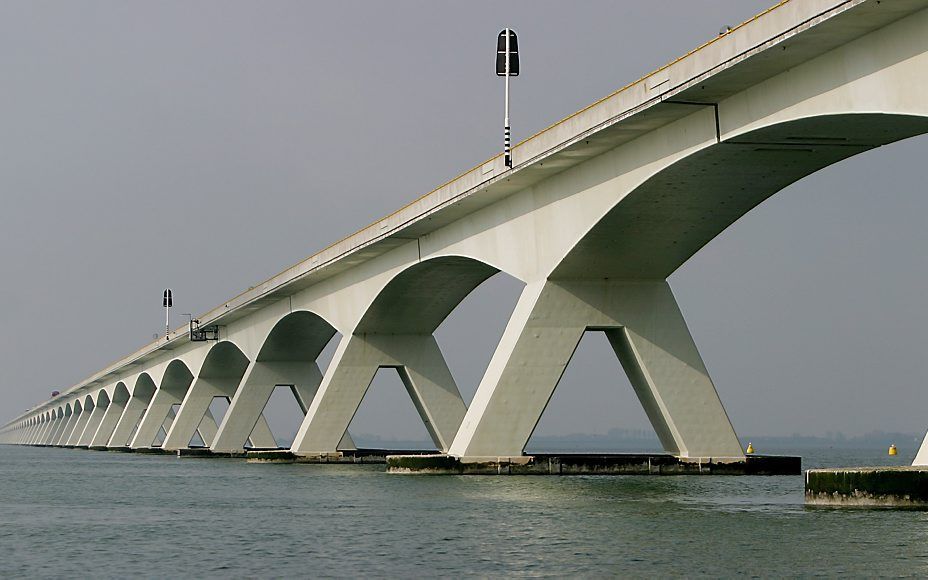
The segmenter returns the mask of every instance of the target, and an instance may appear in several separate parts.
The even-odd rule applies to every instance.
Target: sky
[[[8,0],[0,4],[0,201],[0,416],[11,417],[147,343],[163,329],[162,288],[174,288],[176,313],[208,310],[496,154],[502,142],[502,84],[493,71],[496,34],[508,25],[519,33],[522,71],[512,84],[512,123],[515,142],[629,83],[769,6],[773,0],[667,0],[648,2],[518,0],[459,2],[397,0],[392,2],[92,1],[76,3]],[[852,158],[802,180],[760,205],[704,248],[669,279],[736,431],[746,435],[865,433],[875,430],[921,432],[928,428],[928,368],[924,365],[928,320],[922,297],[928,285],[925,168],[928,139],[916,138]],[[647,428],[647,420],[605,338],[593,332],[584,338],[536,431],[536,436]],[[476,290],[436,333],[465,398],[471,399],[518,295],[521,284],[500,274]],[[352,425],[352,431],[396,439],[425,439],[425,432],[394,370],[380,371]],[[294,430],[300,411],[277,392],[268,410],[274,432]]]

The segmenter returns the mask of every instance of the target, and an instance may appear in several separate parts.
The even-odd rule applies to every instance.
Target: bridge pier
[[[928,434],[926,434],[914,459],[912,465],[915,466],[928,466]]]
[[[88,409],[85,404],[81,409],[77,416],[74,427],[71,431],[67,439],[67,440],[62,443],[67,446],[76,446],[79,439],[86,425],[89,420],[92,409]]]
[[[40,437],[46,426],[46,422],[43,420],[37,420],[34,424],[29,439],[29,445],[36,445],[38,440]]]
[[[27,428],[24,429],[24,434],[22,442],[27,445],[31,445],[33,442],[36,433],[39,428],[40,424],[38,423],[30,423]]]
[[[125,406],[116,423],[116,425],[109,439],[105,444],[109,448],[121,448],[129,446],[131,442],[129,438],[133,436],[133,430],[135,430],[147,408],[149,401],[137,394],[133,394],[125,403]]]
[[[134,449],[151,447],[159,431],[166,420],[174,405],[181,402],[180,397],[161,387],[154,394],[145,411],[129,446]]]
[[[316,393],[323,376],[315,362],[298,361],[255,361],[250,364],[241,382],[233,397],[211,448],[215,452],[242,452],[246,443],[250,438],[253,446],[261,448],[277,448],[277,442],[263,418],[263,412],[276,386],[283,385],[290,387],[304,414]],[[268,435],[260,434],[265,428]]]
[[[85,426],[77,442],[77,446],[90,446],[91,442],[96,434],[108,406],[108,402],[101,401],[102,395],[95,403]]]
[[[58,440],[62,430],[64,427],[69,417],[64,414],[64,410],[59,409],[55,424],[52,430],[49,434],[49,436],[45,443],[47,445],[55,445]]]
[[[73,408],[69,409],[69,413],[66,413],[66,421],[62,429],[59,433],[54,443],[57,446],[65,446],[71,434],[79,417],[79,413],[75,409],[80,405],[76,402]]]
[[[666,281],[611,281],[565,280],[537,282],[526,286],[449,453],[462,458],[521,456],[527,443],[585,330],[604,330],[666,452],[680,458],[744,458],[743,451]]]
[[[41,441],[47,430],[49,426],[49,420],[42,420],[39,424],[37,429],[33,435],[31,443],[33,445],[38,445]]]
[[[234,395],[238,383],[238,379],[207,379],[199,378],[194,381],[183,400],[179,410],[162,446],[165,450],[176,450],[188,448],[190,440],[198,431],[206,446],[211,447],[217,440],[219,429],[209,407],[215,397],[224,397],[228,399]],[[250,434],[254,445],[262,447],[276,447],[276,441],[263,415],[260,411]],[[226,413],[227,418],[232,405]]]
[[[377,371],[381,368],[396,368],[436,447],[442,451],[447,451],[466,411],[466,406],[436,341],[431,334],[365,334],[346,336],[341,340],[320,387],[295,438],[291,451],[299,455],[330,453],[336,452]]]
[[[103,447],[107,446],[125,409],[128,400],[118,402],[114,396],[110,401],[106,408],[99,425],[89,444],[92,447]]]

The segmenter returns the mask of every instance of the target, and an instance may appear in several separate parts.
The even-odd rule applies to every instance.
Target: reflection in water
[[[433,575],[666,575],[799,574],[908,575],[928,573],[928,513],[915,511],[807,509],[803,506],[802,477],[602,477],[491,476],[449,477],[387,475],[377,466],[252,465],[235,460],[204,460],[0,446],[0,565],[4,576],[164,576],[182,571],[182,576]],[[885,463],[890,460],[876,452],[806,452],[806,465]]]

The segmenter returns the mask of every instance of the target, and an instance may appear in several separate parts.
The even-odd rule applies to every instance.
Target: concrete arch
[[[182,401],[194,378],[193,373],[187,363],[181,357],[171,360],[166,366],[162,375],[160,384],[156,385],[153,376],[147,372],[141,373],[137,378],[133,388],[132,401],[144,401],[144,406],[139,414],[140,418],[136,417],[138,425],[130,439],[129,446],[134,449],[151,447],[163,426],[167,432],[173,419],[172,407]],[[123,420],[132,418],[127,409],[119,425],[121,430]]]
[[[880,146],[928,132],[928,117],[917,115],[874,113],[841,113],[792,119],[744,132],[693,153],[657,172],[616,202],[579,240],[553,270],[551,279],[581,279],[591,277],[618,279],[665,279],[716,236],[760,203],[795,182],[830,165]]]
[[[215,397],[222,397],[231,401],[250,363],[249,359],[236,342],[225,340],[216,343],[210,347],[196,376],[191,376],[192,381],[184,378],[185,387],[181,399],[170,404],[180,403],[180,408],[166,436],[163,447],[170,450],[187,448],[195,434],[199,434],[205,445],[212,446],[219,428],[209,410],[210,405]],[[166,397],[173,392],[176,397],[181,391],[161,388],[158,392]],[[162,385],[168,380],[168,374],[171,369],[169,364]]]
[[[211,447],[214,452],[241,452],[250,440],[252,447],[266,448],[278,446],[277,440],[263,416],[263,412],[276,386],[289,387],[304,415],[316,392],[322,376],[316,361],[322,351],[337,333],[336,328],[322,316],[310,310],[298,310],[286,314],[278,319],[267,333],[254,360],[249,364],[232,396],[230,404]]]
[[[68,446],[76,446],[80,445],[85,430],[89,423],[94,410],[94,399],[91,393],[80,397],[78,401],[81,407],[80,413],[70,436],[67,442]]]
[[[527,288],[503,339],[499,365],[491,365],[474,401],[475,408],[465,421],[465,432],[451,449],[458,456],[521,453],[586,328],[604,329],[666,451],[683,456],[733,456],[742,453],[734,432],[665,279],[702,247],[761,202],[799,179],[840,161],[883,145],[928,132],[928,117],[920,114],[827,111],[821,114],[799,111],[796,118],[772,117],[769,124],[752,124],[750,130],[733,133],[718,141],[693,148],[653,172],[628,191],[618,195],[554,267],[547,279]],[[558,335],[538,326],[543,319],[546,326],[561,325]],[[532,368],[536,376],[528,377],[517,368]],[[536,360],[539,351],[548,351],[548,360]],[[708,424],[718,425],[714,433],[706,433]],[[638,304],[632,312],[626,304]],[[493,441],[509,441],[508,447]]]
[[[52,425],[44,439],[43,443],[46,445],[54,445],[64,422],[64,414],[62,406],[59,406],[51,410],[52,416]]]
[[[453,255],[430,258],[416,263],[400,272],[388,282],[365,311],[355,330],[355,334],[383,333],[392,334],[431,334],[465,297],[478,286],[501,270],[475,258]]]
[[[284,316],[274,325],[263,342],[256,358],[260,362],[293,361],[315,361],[322,350],[336,333],[336,329],[327,321],[316,313],[305,310],[298,310]]]
[[[444,452],[449,448],[466,412],[466,406],[433,334],[450,313],[478,286],[501,270],[483,261],[460,255],[444,255],[418,262],[400,271],[387,282],[365,310],[352,334],[342,339],[292,447],[295,453],[308,454],[333,452],[358,409],[379,368],[388,367],[396,369],[436,447]]]
[[[110,405],[110,398],[109,394],[105,388],[101,388],[97,392],[87,395],[85,405],[90,404],[91,412],[80,437],[77,442],[77,445],[83,447],[89,447],[93,445],[96,436]]]
[[[42,413],[43,421],[43,427],[35,440],[35,444],[39,445],[43,445],[47,443],[47,440],[54,426],[54,420],[56,416],[54,415],[53,410],[47,410]]]
[[[155,390],[154,384],[149,375],[144,374],[145,380],[140,374],[132,386],[131,392],[127,381],[119,381],[114,385],[110,405],[105,419],[93,441],[92,446],[119,448],[126,446],[141,416],[147,407]]]
[[[75,399],[67,403],[65,412],[68,417],[65,427],[57,444],[62,446],[66,446],[69,444],[71,435],[75,429],[77,424],[80,420],[83,409],[80,399]]]

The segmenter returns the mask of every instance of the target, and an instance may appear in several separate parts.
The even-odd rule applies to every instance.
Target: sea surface
[[[773,477],[717,476],[636,477],[578,476],[419,476],[383,474],[382,466],[344,466],[248,464],[241,460],[183,458],[59,449],[0,446],[0,577],[158,578],[527,576],[640,577],[693,576],[928,576],[928,511],[810,508],[803,506],[803,476]],[[905,451],[893,459],[883,451],[803,450],[804,466],[902,464],[912,459]],[[789,448],[763,451],[789,453]]]

